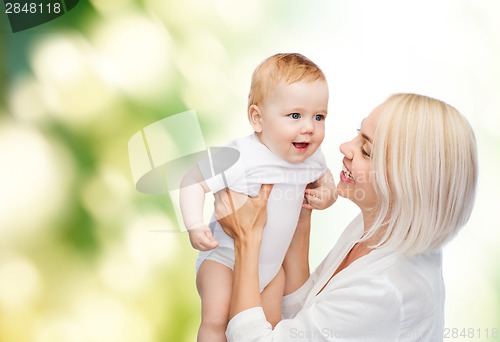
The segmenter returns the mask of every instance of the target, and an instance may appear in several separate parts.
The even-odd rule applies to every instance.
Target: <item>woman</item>
[[[222,227],[234,238],[236,257],[229,325],[226,333],[229,341],[293,341],[297,340],[330,341],[442,341],[444,318],[444,290],[441,265],[441,247],[454,236],[469,218],[474,202],[477,179],[477,162],[475,138],[467,121],[456,109],[438,100],[414,94],[398,94],[390,97],[363,120],[358,136],[339,147],[344,156],[340,182],[337,187],[338,194],[354,202],[362,211],[345,230],[334,247],[314,273],[310,274],[308,265],[310,210],[304,205],[297,229],[283,265],[287,279],[283,304],[283,319],[274,328],[265,320],[260,301],[257,264],[262,228],[266,221],[266,204],[272,185],[263,187],[258,197],[245,199],[245,204],[234,203],[244,200],[237,194],[228,191],[216,197],[216,212]],[[322,193],[320,185],[305,195],[308,202],[314,201]]]

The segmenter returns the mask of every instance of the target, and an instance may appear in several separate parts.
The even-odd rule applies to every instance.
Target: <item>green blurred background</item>
[[[331,96],[324,151],[335,176],[341,171],[340,143],[352,137],[362,118],[393,92],[412,91],[448,101],[465,114],[473,126],[478,140],[481,175],[475,211],[464,231],[445,249],[444,274],[447,287],[446,328],[469,332],[468,340],[493,341],[494,329],[500,329],[500,227],[496,213],[499,207],[500,141],[500,29],[498,1],[364,1],[164,0],[86,0],[62,17],[38,27],[13,34],[1,12],[0,185],[0,342],[194,341],[200,318],[200,305],[195,286],[194,267],[196,252],[191,248],[186,234],[180,231],[168,196],[142,194],[135,190],[130,170],[127,147],[129,138],[144,127],[166,117],[192,108],[197,112],[207,146],[220,146],[251,131],[245,113],[251,72],[261,60],[277,52],[301,52],[321,66],[329,80]],[[329,250],[345,225],[356,215],[356,207],[341,199],[333,208],[314,214],[311,265],[314,269]],[[450,333],[450,340],[466,340]]]

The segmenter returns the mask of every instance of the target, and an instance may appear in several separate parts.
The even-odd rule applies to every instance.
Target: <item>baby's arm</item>
[[[303,207],[309,209],[325,209],[331,206],[337,199],[337,195],[335,183],[332,175],[329,169],[327,169],[323,176],[306,188],[305,193],[305,200],[308,202],[303,204]]]
[[[210,191],[202,176],[198,166],[194,166],[184,177],[181,183],[180,196],[180,205],[185,227],[188,231],[191,244],[195,249],[202,251],[210,250],[215,248],[219,245],[215,240],[209,227],[203,223],[203,213],[205,194]]]

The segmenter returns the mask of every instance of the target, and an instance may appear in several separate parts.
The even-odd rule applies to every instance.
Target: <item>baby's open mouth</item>
[[[296,148],[300,149],[304,149],[308,147],[309,143],[305,142],[294,142],[293,144]]]

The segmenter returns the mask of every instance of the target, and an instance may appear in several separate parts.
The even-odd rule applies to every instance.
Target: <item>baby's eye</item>
[[[291,117],[293,119],[298,119],[302,116],[298,113],[292,113],[287,116]]]
[[[325,119],[325,116],[320,114],[318,114],[315,116],[315,120],[317,121],[321,121]]]

